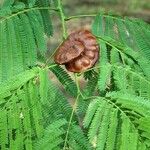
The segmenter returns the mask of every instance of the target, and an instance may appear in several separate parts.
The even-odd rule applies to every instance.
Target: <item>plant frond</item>
[[[63,116],[68,119],[70,116],[71,112],[71,108],[69,104],[65,98],[62,93],[58,92],[58,89],[54,88],[53,84],[50,82],[47,83],[47,76],[48,70],[44,69],[35,68],[35,69],[25,71],[25,72],[21,73],[10,80],[0,85],[1,92],[0,100],[1,98],[0,105],[0,110],[1,114],[0,123],[0,127],[2,127],[0,133],[0,138],[2,142],[0,142],[0,147],[6,149],[4,148],[13,149],[23,149],[23,147],[26,149],[32,149],[35,141],[43,137],[43,135],[47,126],[54,121],[53,115],[56,118],[60,118]],[[52,113],[54,111],[53,107],[56,107],[55,112],[52,116]],[[48,108],[48,112],[44,110]],[[55,145],[58,142],[56,141]],[[59,101],[60,99],[61,97],[61,101]],[[50,96],[47,95],[50,94]],[[68,114],[68,118],[67,117]]]
[[[85,87],[83,91],[83,93],[86,97],[90,97],[88,96],[93,95],[96,90],[97,85],[98,81],[98,73],[95,71],[94,70],[92,74],[93,75],[89,74],[89,78]]]
[[[120,53],[118,51],[114,46],[111,50],[110,55],[110,63],[112,64],[116,64],[121,63],[120,57]]]
[[[143,21],[134,21],[134,19],[127,19],[129,18],[124,19],[111,15],[107,14],[109,15],[98,14],[100,15],[97,15],[93,25],[93,33],[98,36],[108,36],[114,39],[114,40],[118,40],[123,44],[125,44],[134,50],[140,50],[139,53],[143,52],[144,55],[149,58],[149,54],[147,50],[148,49],[144,49],[149,46],[149,42],[147,40],[147,36],[148,36],[150,32],[149,28],[146,28],[148,26],[147,24],[142,22]],[[99,30],[100,28],[101,30],[101,31]],[[145,33],[146,30],[146,35]],[[145,55],[147,54],[148,56]],[[144,27],[145,26],[145,29]],[[138,41],[139,40],[141,41]]]
[[[100,69],[98,81],[98,89],[101,91],[99,92],[103,92],[107,87],[107,85],[109,81],[111,74],[111,68],[109,64],[108,54],[106,46],[106,43],[102,42],[99,42],[100,48],[100,56],[104,56],[102,57],[100,57],[99,62]]]
[[[24,71],[25,70],[37,64],[37,54],[38,50],[44,57],[44,55],[47,49],[46,43],[44,38],[45,34],[50,35],[48,36],[52,35],[52,28],[50,16],[50,12],[47,10],[43,10],[39,8],[44,7],[50,7],[50,1],[39,1],[31,0],[19,2],[13,1],[14,0],[10,1],[4,0],[2,7],[1,5],[0,16],[1,16],[0,21],[0,56],[1,61],[0,64],[0,82],[8,79],[12,76]],[[34,8],[37,7],[37,9]]]
[[[46,44],[46,39],[45,41],[44,36],[43,31],[44,33],[43,25],[44,27],[42,20],[41,22],[41,17],[40,19],[41,15],[38,13],[41,13],[37,10],[33,11],[31,11],[27,13],[27,15],[29,18],[30,23],[34,34],[34,38],[36,42],[38,49],[43,55],[44,53],[47,49]],[[38,18],[36,17],[39,16]]]
[[[48,85],[49,87],[47,80],[48,82],[48,70],[46,69],[40,69],[39,72],[39,80],[40,84],[39,89],[41,100],[42,103],[45,103],[47,101],[48,97]]]
[[[102,15],[97,15],[93,24],[93,33],[99,38],[100,42],[105,43],[113,48],[117,49],[121,56],[122,61],[126,62],[125,61],[126,56],[132,58],[135,64],[138,64],[148,78],[149,78],[150,74],[148,70],[149,70],[150,61],[149,56],[150,55],[149,50],[149,41],[147,40],[150,34],[149,28],[147,29],[146,29],[143,27],[142,26],[143,23],[139,23],[137,20],[136,22],[128,19],[124,19],[117,17],[109,15],[105,15],[101,14]],[[105,54],[104,57],[105,59]]]
[[[45,108],[44,111],[45,114],[44,115],[46,119],[45,124],[48,124],[53,122],[56,118],[59,119],[63,117],[64,118],[67,120],[69,120],[70,115],[72,110],[71,104],[68,101],[64,93],[55,85],[54,84],[50,79],[48,82],[48,89],[47,98],[48,96],[46,103],[45,101],[45,105],[43,107]],[[49,109],[47,109],[47,106],[49,106]],[[50,116],[52,117],[49,117]]]
[[[70,149],[74,149],[79,150],[83,149],[86,150],[91,150],[92,147],[91,146],[88,141],[88,139],[80,127],[76,125],[72,125],[70,131],[68,144]]]
[[[45,34],[46,32],[47,36],[51,36],[53,33],[53,31],[51,19],[49,10],[41,10],[40,12],[41,14],[44,26]],[[48,0],[37,0],[37,3],[36,4],[40,7],[45,7],[43,6],[47,7],[51,5],[50,1]]]
[[[45,130],[43,136],[42,138],[41,136],[41,140],[40,138],[38,142],[37,140],[37,142],[34,147],[35,147],[36,150],[41,150],[41,149],[45,150],[54,149],[60,149],[60,147],[63,143],[64,139],[63,138],[64,132],[65,134],[64,126],[66,126],[67,122],[65,119],[60,119],[56,121],[55,121],[48,126]]]
[[[34,68],[36,69],[29,70],[19,74],[19,75],[14,77],[11,81],[1,84],[1,89],[0,113],[1,111],[0,125],[1,129],[0,134],[1,143],[0,141],[0,147],[4,149],[6,148],[11,149],[33,149],[35,142],[40,141],[42,144],[42,139],[52,140],[53,141],[52,147],[57,144],[63,143],[63,139],[57,138],[57,132],[60,136],[60,130],[55,133],[56,125],[59,121],[54,124],[52,129],[53,133],[54,131],[53,138],[48,139],[50,134],[46,134],[49,136],[44,137],[50,124],[54,123],[56,118],[58,119],[63,117],[69,119],[72,110],[70,105],[65,97],[51,82],[47,82],[48,74],[48,70],[44,69]],[[63,128],[63,134],[65,131]],[[49,149],[49,145],[47,148]],[[60,100],[61,97],[61,102]]]
[[[66,90],[67,91],[73,96],[76,97],[77,95],[77,87],[75,83],[70,76],[64,69],[59,66],[55,66],[57,67],[50,68],[50,69],[55,75]]]
[[[9,96],[13,93],[13,91],[17,90],[18,88],[23,86],[26,83],[37,75],[39,70],[37,69],[39,68],[33,68],[32,70],[28,70],[15,76],[10,79],[12,80],[9,80],[0,84],[0,98],[2,99]]]
[[[148,143],[150,138],[149,137],[149,131],[150,131],[148,122],[150,121],[149,115],[150,101],[148,100],[143,99],[143,98],[125,94],[123,94],[120,92],[113,92],[111,93],[106,94],[106,97],[99,97],[91,102],[88,108],[86,115],[84,119],[84,127],[89,129],[88,130],[88,134],[90,142],[92,146],[99,150],[108,149],[124,149],[124,150],[128,147],[129,150],[131,148],[136,150],[139,146],[149,147]]]
[[[147,99],[150,99],[150,81],[146,79],[145,79],[144,75],[141,74],[143,73],[137,72],[134,70],[133,70],[128,66],[115,65],[111,68],[113,68],[113,76],[115,84],[115,85],[117,88],[117,90],[122,90],[120,91],[127,93],[125,92],[129,93],[128,92],[133,94],[139,96],[143,97]]]
[[[11,92],[9,95],[4,95],[2,96],[6,96],[1,99],[0,109],[2,117],[0,119],[0,127],[4,126],[1,130],[0,135],[2,143],[0,143],[1,148],[4,149],[8,148],[9,149],[23,149],[23,147],[26,149],[32,149],[33,141],[33,139],[39,138],[43,133],[42,130],[43,130],[42,119],[42,111],[41,106],[38,95],[38,91],[37,87],[33,82],[33,78],[38,74],[32,71],[28,72],[26,71],[24,76],[25,76],[24,80],[22,82],[21,74],[23,75],[21,72],[20,76],[17,76],[15,80],[11,81],[15,84],[10,83],[6,84],[7,89],[6,87],[5,89]],[[7,120],[7,122],[4,121]],[[7,139],[5,138],[8,137]]]
[[[98,74],[97,72],[93,70],[93,72],[91,76],[88,77],[90,77],[87,82],[83,90],[81,90],[82,93],[84,97],[81,97],[81,95],[78,102],[77,111],[79,116],[84,116],[86,111],[89,104],[89,100],[85,99],[88,97],[92,95],[95,95],[98,91],[97,85],[98,83]]]

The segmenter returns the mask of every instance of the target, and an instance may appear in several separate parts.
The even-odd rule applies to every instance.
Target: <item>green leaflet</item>
[[[98,103],[99,105],[99,100],[96,100],[92,101],[89,105],[89,107],[86,113],[86,115],[84,119],[84,125],[86,128],[89,127],[91,121],[95,113],[99,106]]]
[[[99,60],[99,67],[100,65],[99,72],[98,85],[98,89],[103,92],[107,87],[108,86],[111,74],[111,64],[110,66],[108,57],[109,53],[107,50],[106,43],[102,42],[99,42],[100,52],[100,56],[104,56],[102,57],[100,57]]]
[[[40,85],[39,90],[42,104],[43,103],[45,103],[48,98],[48,94],[47,96],[48,92],[48,81],[47,83],[48,79],[48,73],[47,69],[41,69],[39,72],[39,79]]]
[[[89,78],[87,83],[83,91],[84,95],[87,97],[93,94],[94,94],[94,93],[96,90],[97,85],[98,81],[98,74],[95,70],[92,75],[90,74],[89,73]]]
[[[111,108],[108,104],[105,108],[105,112],[104,110],[102,121],[99,128],[97,140],[97,150],[103,150],[105,146],[105,142],[107,141],[107,132],[106,132],[108,129],[109,122],[110,116],[109,118],[110,114]]]
[[[91,150],[92,147],[91,146],[88,141],[88,139],[86,135],[79,126],[73,125],[72,124],[70,131],[70,136],[69,134],[70,140],[68,143],[70,147],[71,148],[81,150],[79,149]]]
[[[33,124],[31,125],[33,125],[32,129],[34,130],[34,133],[38,139],[39,138],[41,137],[44,130],[42,120],[42,108],[41,101],[38,99],[40,99],[39,96],[39,92],[38,94],[39,90],[38,87],[35,83],[34,85],[32,79],[27,86],[27,89],[29,94],[28,96],[30,97],[28,97],[30,100],[30,105],[31,105],[30,107],[32,108],[31,113],[31,115],[33,119]]]
[[[24,71],[26,72],[20,73],[21,74],[15,76],[11,78],[11,80],[6,81],[8,82],[2,82],[4,83],[0,84],[0,99],[7,97],[11,95],[11,91],[12,92],[18,88],[22,86],[31,79],[35,77],[36,76],[38,72],[38,68],[33,68],[35,69]]]
[[[99,87],[97,87],[101,90],[99,91],[105,91],[105,90],[107,87],[110,81],[108,80],[110,80],[111,72],[111,65],[108,63],[104,64],[106,65],[101,66],[100,70],[100,74],[99,77],[100,75],[98,82]]]
[[[40,12],[41,14],[44,26],[44,29],[47,36],[51,36],[53,33],[52,23],[51,20],[50,11],[48,10],[41,10]],[[37,0],[37,4],[39,7],[50,6],[50,4],[51,4],[49,0]]]
[[[9,6],[10,7],[14,2],[14,0],[6,0],[2,2],[2,7],[1,5],[2,9],[4,6],[4,8]]]
[[[46,129],[44,134],[42,138],[38,141],[37,142],[35,146],[35,149],[40,150],[42,149],[47,150],[55,148],[58,148],[59,146],[63,141],[62,137],[60,137],[64,134],[64,130],[63,128],[66,124],[67,123],[65,119],[60,119],[50,124]]]
[[[37,45],[38,49],[42,54],[42,55],[45,54],[45,53],[47,49],[46,42],[44,38],[44,32],[43,25],[42,27],[39,20],[38,20],[41,16],[38,11],[30,11],[32,12],[28,12],[28,16],[30,21],[30,25],[31,24],[34,35],[35,41]],[[39,18],[37,16],[38,14]]]
[[[56,76],[61,83],[64,87],[66,90],[67,91],[73,96],[76,97],[77,95],[77,86],[76,85],[70,76],[64,69],[59,66],[55,66],[57,67],[50,68],[50,69]]]
[[[61,117],[68,119],[69,119],[72,109],[71,105],[68,103],[67,98],[63,92],[52,82],[54,81],[49,80],[48,83],[48,91],[47,96],[48,96],[46,105],[45,106],[45,116],[47,120],[45,123],[46,124],[50,122],[51,124],[56,118],[58,119],[63,118]],[[51,109],[46,109],[47,107],[48,105],[50,108]],[[50,116],[52,117],[49,117]]]
[[[115,146],[115,142],[117,133],[118,120],[117,113],[118,115],[118,110],[114,110],[110,112],[109,128],[107,135],[108,139],[107,137],[106,149],[111,150],[113,150]]]

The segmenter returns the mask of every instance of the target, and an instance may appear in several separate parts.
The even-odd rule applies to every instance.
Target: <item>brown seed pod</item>
[[[59,64],[63,64],[65,65],[67,70],[73,72],[80,72],[85,71],[85,70],[90,68],[95,64],[98,59],[99,53],[99,46],[97,45],[95,36],[89,31],[87,30],[80,30],[70,34],[66,40],[60,45],[54,57],[55,62]]]

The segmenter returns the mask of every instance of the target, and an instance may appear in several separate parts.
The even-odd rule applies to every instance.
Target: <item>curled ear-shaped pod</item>
[[[94,36],[90,31],[86,30],[80,30],[70,34],[66,40],[60,45],[54,57],[55,62],[59,64],[63,64],[65,65],[67,70],[73,72],[80,72],[85,71],[85,70],[90,68],[95,64],[98,59],[99,53],[99,47]]]

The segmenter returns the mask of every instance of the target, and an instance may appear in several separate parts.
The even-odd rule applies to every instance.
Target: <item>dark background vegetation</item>
[[[122,15],[133,16],[142,18],[147,21],[150,21],[150,0],[63,0],[64,5],[67,13],[72,15],[76,13],[78,14],[87,13],[93,13],[98,11],[101,10],[111,11],[111,12]]]

